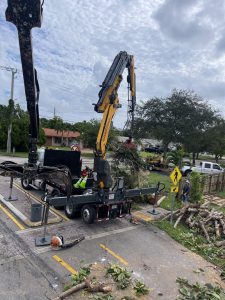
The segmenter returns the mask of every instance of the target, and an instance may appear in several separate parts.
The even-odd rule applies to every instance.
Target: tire
[[[78,211],[74,205],[70,202],[66,204],[65,209],[65,214],[69,219],[73,219],[79,216],[80,211]]]
[[[54,188],[51,193],[51,197],[57,197],[61,196],[61,194],[59,190],[59,189]],[[63,210],[64,208],[64,206],[55,206],[53,207],[57,210]]]
[[[95,219],[96,215],[96,212],[94,207],[93,206],[85,205],[82,208],[81,212],[81,216],[84,222],[84,223],[89,224],[93,223]]]
[[[191,172],[193,171],[190,170],[186,170],[184,174],[186,177],[189,177]]]
[[[30,186],[31,182],[29,179],[22,178],[21,180],[21,184],[23,188],[23,189],[27,190],[31,190],[33,188]]]
[[[47,184],[43,181],[40,186],[40,190],[43,191],[45,191],[46,185]]]

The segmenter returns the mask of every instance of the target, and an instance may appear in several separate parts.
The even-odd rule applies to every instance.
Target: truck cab
[[[193,171],[198,173],[207,174],[216,174],[224,172],[224,169],[217,163],[209,162],[205,161],[201,161],[199,165],[200,166],[183,166],[182,170],[181,170],[183,175],[187,176]]]

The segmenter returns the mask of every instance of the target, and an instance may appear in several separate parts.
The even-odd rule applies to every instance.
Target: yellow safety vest
[[[82,177],[72,186],[75,188],[80,188],[84,189],[86,186],[86,184],[88,176],[84,177]]]
[[[86,184],[88,176],[87,176],[83,178],[82,179],[82,180],[79,186],[81,186],[79,187],[84,189],[86,186]]]

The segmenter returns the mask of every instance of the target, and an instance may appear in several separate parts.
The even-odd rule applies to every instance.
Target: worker
[[[182,190],[181,200],[182,200],[184,206],[187,206],[188,204],[189,199],[190,195],[191,188],[190,183],[190,182],[187,178],[186,180]]]
[[[135,150],[136,149],[136,145],[133,143],[131,135],[125,142],[124,145],[125,147],[131,150]]]
[[[74,188],[77,189],[79,188],[84,189],[86,188],[87,178],[88,180],[88,174],[87,169],[84,169],[81,173],[81,178],[74,184],[73,185]]]
[[[71,144],[70,148],[72,152],[73,151],[80,151],[80,148],[78,143],[75,143]]]

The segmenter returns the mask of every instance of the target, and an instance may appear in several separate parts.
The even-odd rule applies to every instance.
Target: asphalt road
[[[1,274],[0,287],[0,300],[41,300],[49,299],[49,295],[54,295],[56,296],[59,291],[59,286],[57,282],[57,277],[54,271],[49,267],[36,255],[34,255],[23,241],[15,232],[16,230],[15,226],[9,222],[1,210],[0,215],[0,270]]]
[[[37,299],[54,299],[55,295],[70,278],[70,276],[86,264],[98,262],[106,263],[115,261],[133,271],[133,277],[143,280],[153,290],[149,299],[155,300],[159,299],[166,300],[172,300],[176,299],[178,292],[176,277],[187,277],[191,282],[212,283],[218,283],[225,287],[213,266],[177,243],[166,234],[150,224],[133,225],[126,219],[120,219],[89,225],[84,224],[80,219],[70,220],[64,220],[60,223],[48,226],[47,231],[48,235],[58,234],[63,235],[66,243],[83,234],[86,239],[72,248],[55,252],[48,246],[39,248],[35,246],[35,238],[43,235],[43,228],[19,228],[12,218],[0,206],[0,268],[1,272],[0,289],[0,300]],[[1,177],[0,182],[0,193],[4,192],[5,181],[9,179]],[[194,273],[198,268],[202,269],[206,272]],[[18,189],[14,188],[15,195]]]

